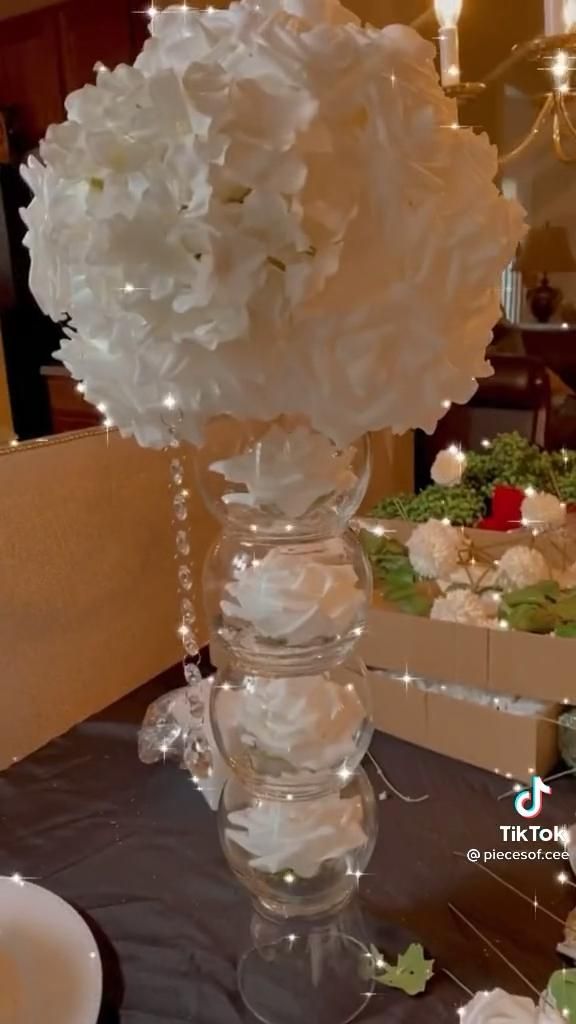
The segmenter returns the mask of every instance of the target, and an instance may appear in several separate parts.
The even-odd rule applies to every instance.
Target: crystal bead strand
[[[186,456],[177,429],[182,415],[177,413],[174,420],[167,424],[170,435],[169,450],[171,454],[169,468],[178,587],[180,620],[178,630],[183,650],[182,666],[187,688],[188,703],[193,726],[190,731],[191,742],[187,745],[185,755],[186,766],[197,778],[212,775],[212,756],[210,746],[204,732],[205,704],[204,685],[199,664],[200,654],[197,636],[192,549],[189,528],[189,504],[190,492],[186,486]]]

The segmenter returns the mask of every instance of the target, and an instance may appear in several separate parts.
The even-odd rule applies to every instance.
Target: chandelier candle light
[[[441,72],[441,81],[444,88],[460,84],[460,67],[458,23],[462,9],[462,0],[434,0],[435,11],[440,25],[439,36],[439,45]]]
[[[434,428],[452,402],[466,403],[489,368],[484,355],[499,314],[499,281],[524,232],[523,211],[494,187],[497,158],[485,135],[445,129],[456,120],[456,104],[439,87],[432,46],[407,27],[366,27],[335,0],[244,0],[224,10],[167,7],[150,19],[151,37],[133,66],[97,71],[96,82],[68,97],[66,123],[53,126],[23,173],[35,196],[24,214],[32,263],[31,286],[44,311],[65,325],[60,358],[122,435],[170,452],[185,674],[192,688],[150,709],[141,746],[147,761],[176,752],[213,806],[221,792],[219,819],[223,854],[265,918],[239,965],[239,989],[259,1020],[293,1024],[305,1015],[319,1024],[351,1021],[369,997],[365,947],[337,924],[367,866],[376,838],[375,800],[361,765],[372,731],[366,672],[355,651],[367,621],[371,595],[371,568],[349,524],[365,493],[370,468],[367,432]],[[220,669],[203,694],[198,677],[183,447],[188,440],[198,446],[197,473],[204,499],[222,524],[222,535],[207,557],[203,592]],[[445,49],[446,68],[458,65],[453,32]],[[454,30],[461,3],[441,6]]]

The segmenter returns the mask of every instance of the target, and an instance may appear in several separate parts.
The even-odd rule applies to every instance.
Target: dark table
[[[58,893],[81,911],[96,933],[104,961],[105,1000],[99,1024],[235,1024],[253,1019],[242,1007],[236,988],[235,962],[247,939],[250,909],[246,893],[232,878],[219,848],[216,820],[184,772],[171,765],[142,766],[136,756],[136,732],[146,706],[156,696],[179,683],[179,676],[166,674],[0,775],[0,874],[19,873]],[[524,983],[447,908],[450,900],[539,988],[561,963],[554,946],[563,937],[560,924],[454,852],[503,848],[498,825],[520,823],[510,799],[497,799],[510,785],[505,780],[378,734],[371,750],[394,784],[409,795],[431,794],[427,803],[407,804],[394,797],[379,803],[380,833],[374,859],[360,885],[360,898],[372,938],[390,958],[414,940],[422,941],[437,961],[437,973],[424,996],[412,999],[394,990],[379,990],[361,1020],[368,1022],[440,1024],[457,1021],[454,1009],[468,998],[443,971],[447,969],[472,990],[501,986],[514,993],[531,995]],[[557,882],[558,871],[569,870],[568,862],[518,861],[488,864],[493,871],[563,920],[575,901],[576,890]],[[576,782],[570,778],[557,782],[537,823],[544,828],[574,822]],[[512,849],[534,850],[539,844],[520,844]]]

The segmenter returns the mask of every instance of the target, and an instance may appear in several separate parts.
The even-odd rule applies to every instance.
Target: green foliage
[[[395,605],[400,611],[426,618],[430,613],[436,592],[434,585],[420,579],[412,568],[406,547],[397,540],[384,537],[380,538],[363,530],[361,537],[364,548],[372,563],[375,580],[384,599]]]
[[[433,485],[415,495],[403,494],[395,497],[383,499],[375,508],[371,514],[380,518],[402,518],[418,523],[427,521],[431,518],[440,519],[448,518],[455,525],[469,525],[477,521],[487,513],[487,505],[485,497],[467,486],[461,485],[450,488]]]
[[[555,494],[563,501],[576,503],[576,452],[564,450],[552,453],[544,452],[517,433],[498,434],[489,447],[479,452],[469,451],[461,484],[451,488],[431,484],[417,495],[403,494],[385,499],[377,505],[372,514],[381,518],[401,518],[423,523],[431,518],[447,518],[456,525],[472,526],[488,514],[494,488],[500,484],[524,489],[529,486]]]
[[[565,622],[557,626],[555,630],[555,635],[559,637],[566,638],[576,638],[576,622]]]
[[[559,636],[568,637],[576,636],[576,591],[562,591],[557,583],[552,581],[544,581],[536,585],[511,592],[503,596],[501,607],[501,616],[507,619],[511,628],[540,634],[554,633]]]
[[[423,947],[419,944],[411,944],[405,952],[399,955],[395,966],[388,964],[380,953],[375,947],[371,946],[371,958],[368,962],[369,966],[369,977],[373,977],[379,984],[398,989],[411,996],[415,996],[425,991],[427,985],[433,974],[434,960],[427,960],[424,955]]]
[[[554,972],[548,981],[547,992],[552,999],[556,1008],[561,1016],[568,1020],[569,1024],[576,1024],[576,969],[562,969]]]

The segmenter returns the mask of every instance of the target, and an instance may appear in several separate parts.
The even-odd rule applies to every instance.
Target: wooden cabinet
[[[0,109],[10,108],[13,114],[14,128],[14,155],[17,159],[36,146],[50,124],[64,120],[64,98],[71,92],[94,80],[94,66],[99,60],[111,68],[120,63],[132,63],[147,36],[147,17],[135,10],[139,5],[130,0],[67,0],[41,10],[0,21]]]
[[[102,416],[92,405],[88,404],[82,396],[76,389],[75,383],[64,366],[53,366],[43,367],[41,371],[42,375],[47,381],[52,423],[52,432],[56,434],[71,431],[81,430],[89,427],[100,426],[102,422]]]
[[[99,61],[110,67],[125,62],[130,62],[132,57],[132,47],[130,3],[123,0],[100,0],[96,3],[79,3],[75,0],[71,1],[56,9],[58,22],[63,71],[63,83],[65,95],[94,80],[93,66]]]
[[[12,109],[16,151],[18,156],[35,146],[49,124],[61,120],[63,115],[63,97],[58,26],[56,14],[57,8],[48,9],[2,22],[0,26],[0,107]]]

